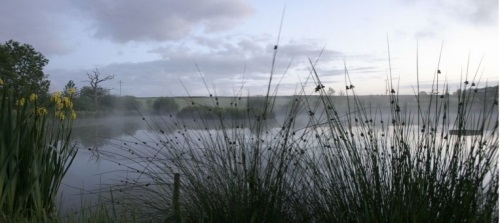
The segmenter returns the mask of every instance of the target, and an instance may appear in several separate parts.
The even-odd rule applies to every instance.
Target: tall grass
[[[122,205],[136,204],[142,207],[137,220],[181,222],[498,222],[498,91],[493,98],[479,91],[479,78],[468,79],[466,73],[461,95],[456,96],[447,95],[448,86],[438,82],[440,71],[436,71],[432,92],[444,92],[426,97],[416,95],[413,103],[400,101],[397,86],[391,84],[385,105],[372,105],[362,103],[349,76],[347,67],[345,72],[347,112],[338,108],[335,98],[327,95],[312,62],[310,83],[303,83],[281,121],[266,116],[272,109],[277,90],[268,90],[262,111],[254,113],[247,108],[243,118],[232,119],[220,110],[217,95],[209,95],[214,107],[199,106],[212,114],[210,119],[195,117],[191,119],[178,119],[173,115],[154,118],[143,117],[150,130],[133,141],[113,140],[118,150],[110,153],[111,160],[126,168],[127,177],[113,187],[113,201],[117,209]],[[245,111],[238,92],[229,107]],[[178,173],[180,177],[180,192],[174,189],[174,177]],[[479,130],[479,135],[468,135],[465,130]],[[305,119],[304,125],[299,124],[298,119]],[[458,134],[451,134],[449,130],[455,130]]]
[[[321,222],[498,222],[498,92],[492,97],[488,98],[485,91],[481,101],[475,100],[478,96],[477,85],[464,84],[461,95],[455,98],[445,93],[438,95],[431,95],[425,104],[416,96],[416,106],[406,109],[400,103],[395,86],[390,91],[387,106],[390,110],[384,115],[380,108],[371,108],[359,103],[353,88],[349,89],[352,96],[349,100],[353,109],[358,112],[349,113],[346,120],[348,124],[343,124],[335,110],[335,106],[321,90],[322,104],[331,109],[325,109],[322,113],[329,121],[322,130],[325,136],[318,152],[310,162],[308,175],[313,183],[309,188],[308,204],[316,211],[311,213],[312,219]],[[447,92],[447,84],[440,86],[434,84],[432,91]],[[471,136],[464,134],[469,129],[479,130],[480,134]],[[459,133],[453,136],[449,133],[452,129]],[[435,81],[439,78],[440,71],[436,71]],[[319,78],[315,75],[317,83],[321,84]],[[465,83],[478,82],[474,80]]]
[[[9,86],[0,81],[0,177],[0,221],[7,222],[21,219],[37,221],[42,220],[47,221],[56,217],[57,211],[55,206],[56,196],[59,186],[75,155],[76,151],[73,147],[70,139],[72,118],[76,117],[71,108],[71,100],[58,94],[53,97],[53,105],[45,108],[40,102],[37,95],[33,94],[28,97],[15,99]]]

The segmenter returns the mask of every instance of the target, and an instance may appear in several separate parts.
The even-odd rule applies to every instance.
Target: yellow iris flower
[[[30,101],[34,102],[35,101],[39,98],[38,97],[36,94],[31,94],[30,97]]]
[[[67,91],[67,92],[70,96],[74,96],[76,93],[76,88],[69,88]]]
[[[39,107],[37,110],[37,115],[41,115],[40,116],[48,114],[48,113],[47,109],[43,107]]]
[[[16,101],[16,105],[20,106],[24,106],[25,102],[26,102],[25,98],[22,98]]]
[[[77,116],[76,112],[74,111],[72,111],[70,115],[70,118],[73,120],[75,120]]]

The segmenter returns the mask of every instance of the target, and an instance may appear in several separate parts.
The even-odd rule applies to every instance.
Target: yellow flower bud
[[[64,108],[64,104],[59,100],[60,101],[56,101],[56,105],[55,106],[57,110],[60,110]]]
[[[55,116],[61,120],[64,120],[65,118],[65,114],[64,113],[60,111],[56,111]]]
[[[18,100],[17,99],[16,104],[18,106],[24,106],[26,100],[24,99],[26,98],[22,98]]]
[[[39,98],[38,97],[36,94],[31,94],[30,97],[30,101],[34,102],[35,101]]]
[[[37,110],[37,114],[41,116],[44,115],[48,114],[48,113],[47,109],[43,107],[39,107]]]
[[[70,106],[71,102],[69,98],[67,97],[62,97],[62,102],[63,102],[65,107],[70,107],[69,104]]]
[[[69,88],[67,91],[67,92],[70,96],[74,96],[76,93],[76,88],[72,87],[74,88]]]
[[[70,118],[73,120],[75,120],[77,116],[76,112],[74,111],[72,111],[70,115]]]

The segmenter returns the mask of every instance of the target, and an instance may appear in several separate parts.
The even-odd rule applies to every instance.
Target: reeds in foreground
[[[182,222],[498,222],[498,92],[479,91],[478,84],[470,85],[466,82],[457,96],[447,94],[424,96],[415,95],[413,103],[404,105],[396,91],[392,86],[385,105],[375,107],[364,104],[355,91],[354,84],[349,81],[343,107],[339,109],[338,98],[327,95],[312,63],[311,78],[319,88],[307,89],[305,82],[280,122],[266,116],[272,109],[277,96],[267,92],[262,112],[255,115],[248,108],[244,118],[232,119],[218,109],[208,110],[213,113],[209,120],[194,117],[190,120],[167,116],[160,118],[142,118],[151,126],[145,141],[124,142],[117,140],[116,145],[121,152],[114,154],[114,161],[127,167],[131,174],[122,185],[113,186],[114,199],[124,204],[135,203],[141,207],[141,220],[175,222],[175,216],[180,216]],[[176,173],[180,175],[180,187],[179,208],[172,207],[173,191],[173,177]],[[433,85],[432,92],[447,92],[447,85]],[[469,128],[481,133],[476,135],[459,134]],[[297,121],[304,118],[307,124],[300,126]],[[235,95],[234,102],[241,100],[241,95]],[[452,129],[458,134],[449,134]],[[133,161],[127,166],[124,161]]]

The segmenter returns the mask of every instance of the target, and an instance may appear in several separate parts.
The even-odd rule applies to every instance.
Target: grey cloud
[[[469,22],[475,24],[498,25],[498,18],[499,0],[463,0],[459,1],[453,0],[426,1],[422,0],[402,0],[403,2],[410,3],[420,3],[429,4],[433,13],[440,13],[444,12],[449,15],[456,19]]]
[[[185,0],[181,1],[173,0],[166,1],[161,0],[143,1],[130,0],[120,1],[103,0],[91,1],[66,1],[62,0],[42,1],[17,0],[2,2],[0,9],[0,43],[11,39],[30,44],[47,56],[67,53],[72,50],[71,43],[67,42],[66,32],[70,26],[69,22],[79,22],[90,25],[89,30],[94,36],[122,43],[133,41],[162,41],[177,40],[195,32],[208,33],[227,29],[233,27],[243,18],[253,13],[254,9],[244,0]]]
[[[208,95],[207,90],[201,78],[204,77],[210,90],[215,85],[219,94],[229,96],[234,95],[244,82],[245,95],[247,89],[253,94],[257,94],[265,89],[270,74],[273,49],[273,45],[264,45],[247,37],[229,44],[219,44],[213,51],[209,49],[204,53],[197,52],[187,47],[176,48],[172,46],[157,49],[153,52],[161,54],[164,59],[149,62],[129,63],[116,63],[99,67],[100,71],[106,74],[116,74],[115,81],[108,84],[110,88],[118,88],[117,80],[123,81],[122,89],[123,93],[138,96],[187,95]],[[282,82],[282,86],[296,85],[296,76],[301,75],[309,75],[306,66],[308,66],[307,57],[313,55],[318,55],[322,48],[311,44],[298,44],[288,43],[282,45],[276,63],[276,81],[280,79],[290,61],[291,57],[296,56]],[[52,72],[51,78],[57,78],[61,83],[54,84],[54,89],[62,88],[69,79],[63,79],[70,77],[72,72],[64,75],[62,71]],[[324,65],[320,65],[321,70],[328,67],[327,63],[331,58],[341,53],[329,49],[325,49],[324,53],[325,59]],[[79,71],[78,77],[80,81],[85,79],[85,72]],[[196,65],[200,68],[201,75],[197,69]],[[186,89],[180,84],[183,83]]]
[[[419,40],[424,39],[431,39],[437,36],[437,30],[439,30],[443,27],[438,22],[434,22],[436,23],[433,23],[433,27],[430,27],[430,25],[425,29],[420,30],[414,33],[414,35],[415,39]]]
[[[113,40],[118,42],[139,41],[159,41],[178,40],[200,27],[207,32],[211,32],[226,29],[235,25],[236,21],[252,13],[253,9],[244,0],[188,0],[178,1],[176,0],[164,1],[157,0],[148,2],[132,0],[118,1],[100,0],[98,1],[79,1],[77,4],[84,14],[89,16],[93,21],[96,36]]]
[[[451,15],[460,20],[470,22],[474,24],[489,24],[498,25],[498,10],[499,6],[498,4],[498,0],[466,0],[464,1],[441,1],[439,6],[449,13]]]
[[[472,15],[472,19],[478,22],[484,22],[498,24],[498,19],[499,15],[498,13],[499,5],[499,1],[497,0],[474,0],[476,1],[471,1],[476,4],[475,5],[475,10],[473,10]]]
[[[65,11],[70,11],[69,6],[66,2],[61,0],[49,1],[38,1],[18,0],[16,1],[3,1],[0,10],[0,28],[3,32],[0,32],[0,42],[4,42],[11,39],[24,43],[28,43],[47,56],[55,54],[62,54],[67,53],[71,50],[64,42],[62,37],[59,32],[66,28],[66,17],[58,12]]]

